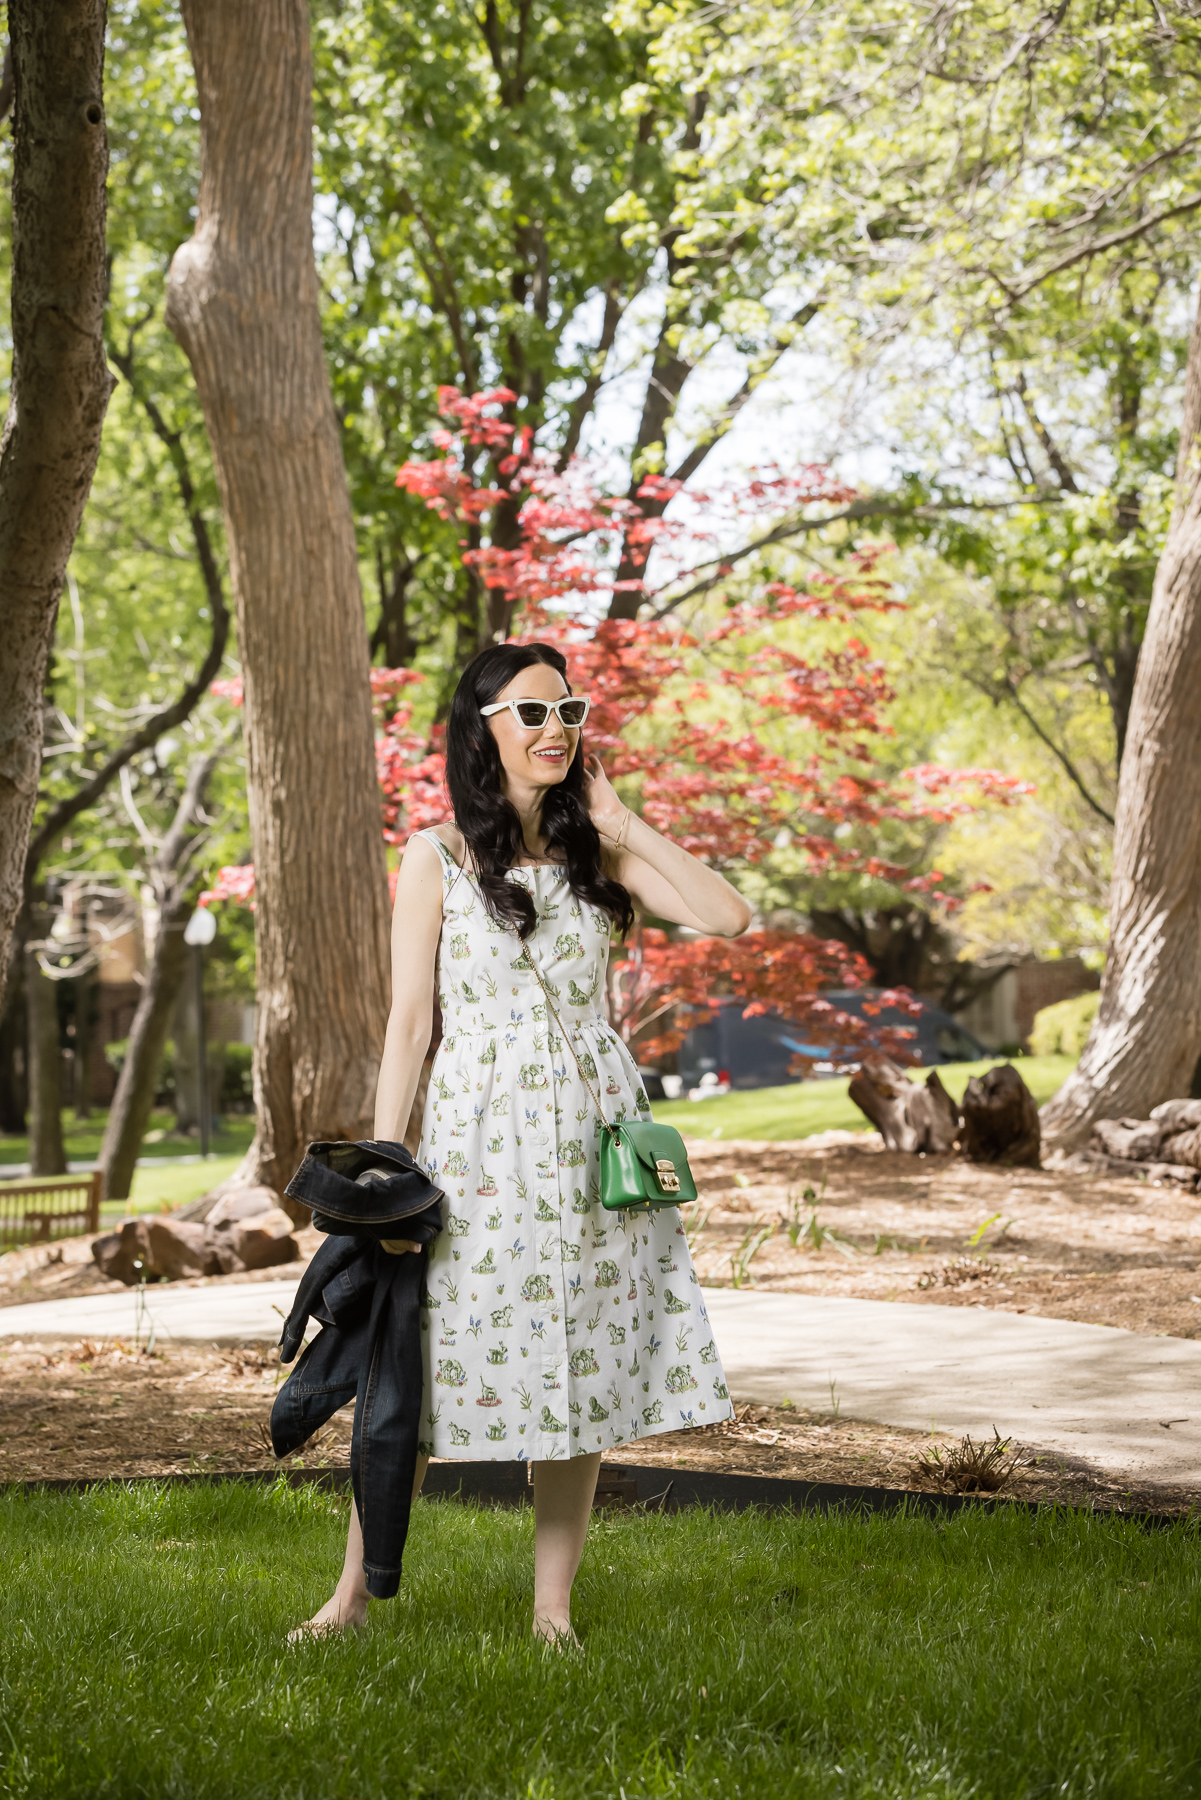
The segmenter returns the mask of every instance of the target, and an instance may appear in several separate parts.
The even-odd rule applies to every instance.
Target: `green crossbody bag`
[[[559,1018],[545,980],[527,945],[525,954],[542,989],[548,1010],[574,1059],[587,1091],[596,1104],[602,1127],[600,1150],[600,1198],[607,1210],[630,1210],[673,1206],[696,1200],[697,1191],[682,1137],[674,1127],[652,1121],[609,1122],[598,1095],[585,1072],[570,1035]]]

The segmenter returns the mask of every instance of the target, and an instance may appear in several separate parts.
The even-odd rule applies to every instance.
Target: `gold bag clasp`
[[[666,1193],[678,1193],[680,1189],[680,1182],[673,1163],[670,1159],[660,1158],[656,1160],[657,1177],[661,1190]]]

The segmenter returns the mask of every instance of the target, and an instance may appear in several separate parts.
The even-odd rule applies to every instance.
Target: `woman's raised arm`
[[[608,859],[611,871],[647,912],[707,934],[736,938],[748,929],[753,910],[737,890],[718,873],[656,831],[623,805],[604,773],[598,758],[588,760],[586,799],[592,819],[603,836],[614,844]]]

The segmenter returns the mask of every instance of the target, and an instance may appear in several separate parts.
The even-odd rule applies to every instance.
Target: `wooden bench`
[[[99,1170],[85,1176],[32,1183],[11,1183],[0,1181],[0,1251],[26,1244],[49,1242],[52,1238],[99,1232],[103,1178]]]

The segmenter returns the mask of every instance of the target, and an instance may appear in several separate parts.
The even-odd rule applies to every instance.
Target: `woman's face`
[[[556,713],[550,711],[542,729],[525,729],[509,709],[492,714],[487,721],[496,739],[507,786],[548,788],[563,781],[579,746],[580,728],[563,727]],[[566,697],[569,691],[561,675],[553,667],[538,663],[520,671],[496,696],[497,701],[532,699],[554,701]]]

